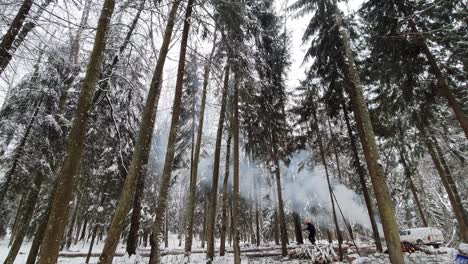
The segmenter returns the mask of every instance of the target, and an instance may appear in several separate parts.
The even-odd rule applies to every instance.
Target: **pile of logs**
[[[316,246],[314,245],[310,246],[302,245],[304,246],[291,250],[288,254],[290,258],[299,259],[310,259],[312,263],[319,264],[332,263],[338,260],[339,258],[333,249],[332,245],[322,246]]]

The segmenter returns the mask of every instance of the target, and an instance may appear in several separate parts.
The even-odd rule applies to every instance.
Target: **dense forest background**
[[[9,253],[4,263],[12,263],[26,240],[31,243],[27,263],[56,263],[60,251],[86,240],[90,253],[95,243],[104,243],[98,263],[111,263],[119,244],[124,245],[129,256],[138,253],[138,248],[151,248],[150,263],[160,263],[161,249],[169,247],[170,235],[177,235],[178,246],[188,253],[198,247],[207,248],[207,260],[232,248],[235,264],[240,262],[241,246],[274,243],[281,246],[283,256],[287,256],[287,243],[304,243],[301,225],[304,219],[312,219],[318,230],[318,236],[341,243],[357,236],[375,245],[378,252],[387,247],[392,263],[403,263],[398,230],[408,228],[429,226],[441,228],[448,246],[468,241],[468,162],[468,10],[466,2],[455,0],[367,0],[361,1],[315,0],[280,1],[258,0],[120,0],[0,0],[0,90],[1,94],[0,127],[0,238],[9,240]]]

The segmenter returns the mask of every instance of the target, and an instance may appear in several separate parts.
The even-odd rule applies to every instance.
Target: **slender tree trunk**
[[[168,208],[166,208],[165,219],[165,232],[164,236],[165,248],[168,248],[169,244],[168,234],[169,232],[169,221],[168,212],[169,214]]]
[[[65,248],[68,250],[70,247],[72,243],[73,237],[73,233],[75,226],[76,221],[77,219],[77,215],[79,210],[79,206],[81,203],[81,194],[79,198],[76,199],[74,208],[71,220],[72,220],[69,227],[66,237],[66,243]]]
[[[79,68],[78,62],[80,47],[81,38],[87,24],[91,7],[92,0],[85,0],[84,6],[82,14],[80,23],[75,36],[70,39],[71,43],[70,49],[69,60],[72,67],[69,73],[69,77],[65,80],[63,85],[64,87],[61,92],[58,105],[59,113],[62,114],[65,112],[66,105],[68,98],[68,93],[75,79],[79,72],[80,66]]]
[[[342,182],[342,176],[340,166],[340,162],[339,160],[337,147],[335,142],[334,141],[335,137],[336,138],[332,131],[330,119],[328,117],[328,126],[331,139],[330,138],[334,152],[335,160],[337,168],[338,176],[339,181]]]
[[[173,107],[173,111],[165,160],[156,212],[156,217],[153,226],[153,244],[151,248],[150,264],[161,264],[160,255],[159,242],[164,220],[164,216],[163,212],[166,210],[167,204],[167,200],[169,193],[170,182],[175,152],[175,142],[178,129],[179,118],[181,110],[182,89],[185,70],[185,61],[190,25],[190,21],[194,4],[194,0],[188,0],[183,28],[177,73],[177,77],[174,100]]]
[[[342,246],[343,240],[341,231],[338,223],[335,205],[335,202],[333,198],[333,191],[328,170],[328,166],[326,161],[325,152],[320,129],[318,123],[319,121],[317,117],[316,110],[315,106],[312,106],[313,110],[312,109],[314,121],[313,119],[314,124],[313,129],[316,131],[320,154],[323,165],[325,170],[331,203],[333,219],[335,226],[338,241],[338,245],[340,261],[343,261],[343,253]]]
[[[201,107],[199,115],[199,123],[197,131],[196,143],[195,148],[193,155],[193,160],[191,170],[191,175],[189,193],[188,207],[186,213],[187,225],[185,245],[185,250],[186,254],[190,253],[192,248],[193,231],[194,217],[194,213],[196,197],[196,187],[198,175],[198,165],[200,156],[203,128],[205,108],[206,102],[207,90],[209,79],[211,67],[211,60],[213,57],[216,45],[216,37],[215,37],[212,50],[210,55],[209,60],[205,65],[204,74],[204,78],[202,96]],[[214,168],[218,167],[218,171],[216,171],[218,174],[219,168],[219,159],[218,146],[215,149],[215,157]],[[221,108],[221,113],[220,115],[224,116],[223,103],[225,108],[225,104],[223,100]],[[210,245],[209,243],[207,255],[210,256]],[[216,156],[218,153],[218,165],[216,162]],[[224,93],[223,91],[223,99],[224,97]],[[216,142],[218,145],[218,139]],[[219,127],[218,130],[219,133]]]
[[[273,220],[273,233],[274,237],[275,245],[279,245],[280,243],[280,232],[278,222],[279,224],[278,207],[278,203],[277,192],[273,186],[272,185],[273,191],[272,190],[273,194],[274,207]]]
[[[302,227],[301,225],[300,214],[296,212],[298,211],[294,211],[293,214],[294,228],[296,241],[298,245],[304,244],[303,240]]]
[[[85,221],[82,228],[81,235],[80,234],[79,239],[80,241],[85,239],[85,236],[87,228],[88,220],[88,216],[86,216],[85,219]]]
[[[95,239],[96,239],[99,225],[98,223],[95,223],[95,226],[93,228],[91,239],[90,245],[88,251],[88,252],[85,263],[88,264],[91,257],[92,251],[94,245]]]
[[[37,171],[35,176],[33,180],[33,186],[29,191],[26,200],[25,207],[23,211],[23,216],[19,225],[19,229],[16,233],[14,241],[11,247],[8,255],[3,264],[13,264],[16,257],[19,251],[25,236],[33,214],[38,198],[39,194],[44,178],[43,174],[41,172]]]
[[[260,227],[260,217],[258,193],[260,191],[257,189],[257,185],[258,177],[256,173],[253,177],[254,177],[253,182],[254,180],[254,185],[255,205],[255,225],[256,243],[257,247],[259,247],[261,242]]]
[[[461,235],[461,239],[464,243],[468,243],[468,220],[466,214],[462,205],[460,197],[452,176],[446,165],[445,160],[443,163],[440,148],[435,138],[429,139],[425,133],[426,133],[422,128],[421,131],[423,134],[423,139],[427,149],[441,178],[442,184],[443,184],[448,195],[449,199],[451,205],[459,226]]]
[[[218,122],[215,150],[214,156],[213,173],[211,193],[210,204],[208,227],[208,242],[207,259],[212,262],[214,255],[215,225],[217,212],[216,207],[217,209],[218,186],[219,178],[219,171],[222,141],[223,128],[226,114],[227,97],[229,86],[229,78],[230,70],[228,62],[227,63],[225,69],[224,87],[223,88],[220,114]]]
[[[24,41],[29,33],[34,29],[36,25],[36,21],[38,21],[42,14],[42,13],[53,0],[47,0],[42,3],[38,10],[36,11],[35,15],[31,20],[24,24],[24,25],[19,32],[13,42],[10,48],[8,53],[4,54],[6,55],[0,59],[0,75],[1,75],[10,62],[14,54]]]
[[[146,171],[138,176],[137,183],[137,189],[134,196],[133,208],[131,216],[131,220],[130,229],[128,234],[127,241],[126,250],[129,256],[136,254],[136,250],[138,245],[138,234],[140,227],[141,209],[141,204],[143,197],[145,183]]]
[[[15,150],[12,160],[13,160],[12,165],[4,176],[4,180],[5,179],[3,183],[0,187],[0,207],[4,206],[3,205],[3,201],[7,193],[11,183],[20,159],[23,153],[23,150],[29,138],[30,133],[33,126],[38,115],[44,96],[42,93],[40,100],[35,104],[33,114],[25,130],[25,133],[21,139],[19,144]]]
[[[232,213],[233,237],[234,259],[234,264],[240,264],[241,262],[240,254],[239,235],[239,208],[240,204],[239,183],[239,122],[239,110],[238,108],[239,96],[240,76],[239,69],[234,70],[235,76],[234,90],[232,102],[233,106],[232,129],[233,127],[233,143],[234,151],[233,155],[234,159],[233,165],[234,169],[233,178],[233,186]]]
[[[360,135],[369,172],[376,197],[381,218],[390,258],[392,264],[400,264],[404,262],[400,241],[399,228],[396,219],[394,206],[387,186],[385,180],[378,149],[368,109],[367,108],[364,96],[363,88],[360,81],[357,67],[354,61],[354,55],[351,48],[349,33],[343,24],[341,13],[337,5],[336,0],[334,0],[335,18],[341,38],[346,66],[344,70],[346,77],[352,86],[350,92],[357,125],[362,127]]]
[[[18,229],[18,225],[20,224],[23,213],[23,208],[25,201],[26,197],[28,193],[23,191],[21,195],[16,213],[15,218],[13,225],[11,229],[11,235],[8,247],[10,247],[14,240],[15,240],[16,232]]]
[[[209,216],[208,210],[209,206],[208,199],[209,195],[207,194],[205,194],[204,205],[203,213],[204,212],[203,218],[203,222],[202,233],[200,237],[201,239],[201,248],[205,248],[206,232],[207,223],[207,219]]]
[[[52,190],[51,190],[49,199],[46,211],[44,213],[36,230],[35,234],[34,239],[31,246],[26,263],[27,264],[35,264],[38,253],[45,235],[50,213],[54,199],[57,187],[57,181],[54,181]]]
[[[275,170],[276,184],[277,190],[278,206],[279,220],[280,226],[281,244],[282,252],[282,256],[285,257],[287,256],[287,248],[288,238],[285,220],[284,209],[282,194],[281,179],[280,165],[278,159],[275,159],[275,165],[276,169]],[[272,143],[276,145],[276,141]]]
[[[1,38],[2,40],[0,43],[0,65],[8,64],[7,61],[9,61],[10,51],[16,38],[22,27],[25,19],[29,12],[33,4],[33,0],[24,0],[19,10],[5,35]],[[0,76],[2,73],[4,69],[0,68]]]
[[[228,136],[226,150],[225,173],[223,184],[222,207],[221,233],[220,236],[220,256],[225,256],[225,251],[226,235],[228,223],[228,211],[227,213],[228,205],[228,186],[230,170],[231,144],[232,134],[230,130],[228,132]]]
[[[468,139],[468,117],[452,91],[449,86],[447,78],[443,73],[439,64],[437,60],[430,50],[422,34],[420,34],[420,38],[418,39],[418,43],[421,48],[423,53],[426,57],[429,63],[432,72],[435,76],[437,80],[437,86],[442,96],[446,98],[450,107],[451,107],[454,112],[455,116],[464,132],[467,139]],[[419,34],[416,24],[413,19],[409,19],[408,23],[413,33]]]
[[[143,114],[137,141],[132,157],[132,159],[128,174],[125,180],[119,201],[113,217],[111,225],[107,235],[104,247],[99,260],[99,264],[111,264],[115,250],[116,250],[126,217],[131,207],[136,189],[138,176],[145,172],[144,168],[147,163],[150,149],[150,145],[153,133],[157,107],[160,95],[160,89],[162,82],[162,75],[165,62],[167,55],[176,17],[178,6],[182,0],[176,0],[173,3],[168,17],[162,45],[160,51],[159,56],[154,73]]]
[[[410,189],[413,195],[414,200],[415,202],[422,221],[423,226],[426,227],[428,226],[424,212],[415,187],[412,177],[412,173],[410,168],[406,160],[405,155],[405,148],[406,147],[402,146],[400,151],[400,160],[403,166],[405,175],[409,183]]]
[[[363,167],[360,160],[358,151],[356,143],[356,138],[353,132],[350,122],[347,108],[345,103],[343,100],[342,105],[343,111],[346,124],[350,141],[351,148],[354,161],[354,166],[356,170],[358,175],[367,209],[372,229],[373,235],[375,241],[376,249],[379,253],[383,251],[382,244],[379,232],[374,215],[374,211],[369,191],[367,187],[366,178],[365,180],[366,174],[365,170]]]
[[[92,53],[81,91],[77,109],[73,121],[70,132],[67,152],[62,169],[57,179],[58,182],[57,189],[53,202],[43,245],[41,250],[39,264],[56,263],[61,239],[63,235],[68,215],[68,205],[73,196],[74,188],[84,148],[86,130],[92,98],[98,79],[106,41],[105,41],[109,26],[111,17],[113,13],[115,4],[114,0],[105,0],[99,21]]]

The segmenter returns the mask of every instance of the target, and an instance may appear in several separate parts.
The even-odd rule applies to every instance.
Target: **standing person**
[[[305,230],[309,231],[309,235],[308,237],[310,241],[314,246],[315,244],[315,239],[316,231],[315,227],[310,220],[304,220],[304,225],[306,225],[306,228],[302,230],[306,231]]]

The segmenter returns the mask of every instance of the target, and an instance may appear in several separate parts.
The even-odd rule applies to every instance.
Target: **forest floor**
[[[304,259],[283,259],[281,256],[281,250],[279,246],[271,245],[264,245],[258,248],[256,247],[242,247],[242,263],[261,264],[279,263],[296,264],[310,263],[310,260]],[[456,256],[457,250],[450,248],[441,248],[436,250],[430,247],[426,247],[425,252],[405,253],[405,257],[406,263],[410,263],[447,264],[452,263]],[[345,259],[342,263],[369,264],[390,263],[387,254],[380,253],[376,253],[372,246],[364,244],[359,244],[361,256],[361,258],[352,247],[345,248]],[[89,243],[77,243],[68,250],[61,252],[58,263],[75,264],[84,264],[89,246]],[[144,248],[139,250],[139,255],[128,258],[126,254],[124,245],[120,245],[113,263],[120,264],[125,264],[148,263],[149,248]],[[173,249],[163,251],[162,263],[173,264],[181,264],[185,262],[183,251],[178,245],[174,245]],[[206,263],[205,256],[205,249],[201,248],[195,248],[190,257],[190,263]],[[22,246],[15,263],[25,263],[31,244],[28,242]],[[217,257],[213,263],[226,264],[233,263],[233,255],[232,251],[228,249],[227,255],[223,257]],[[8,254],[8,240],[0,240],[0,262],[1,264]],[[93,249],[92,257],[89,263],[97,263],[98,257],[102,249],[103,242],[99,242]],[[287,249],[291,250],[299,246],[291,246]]]

